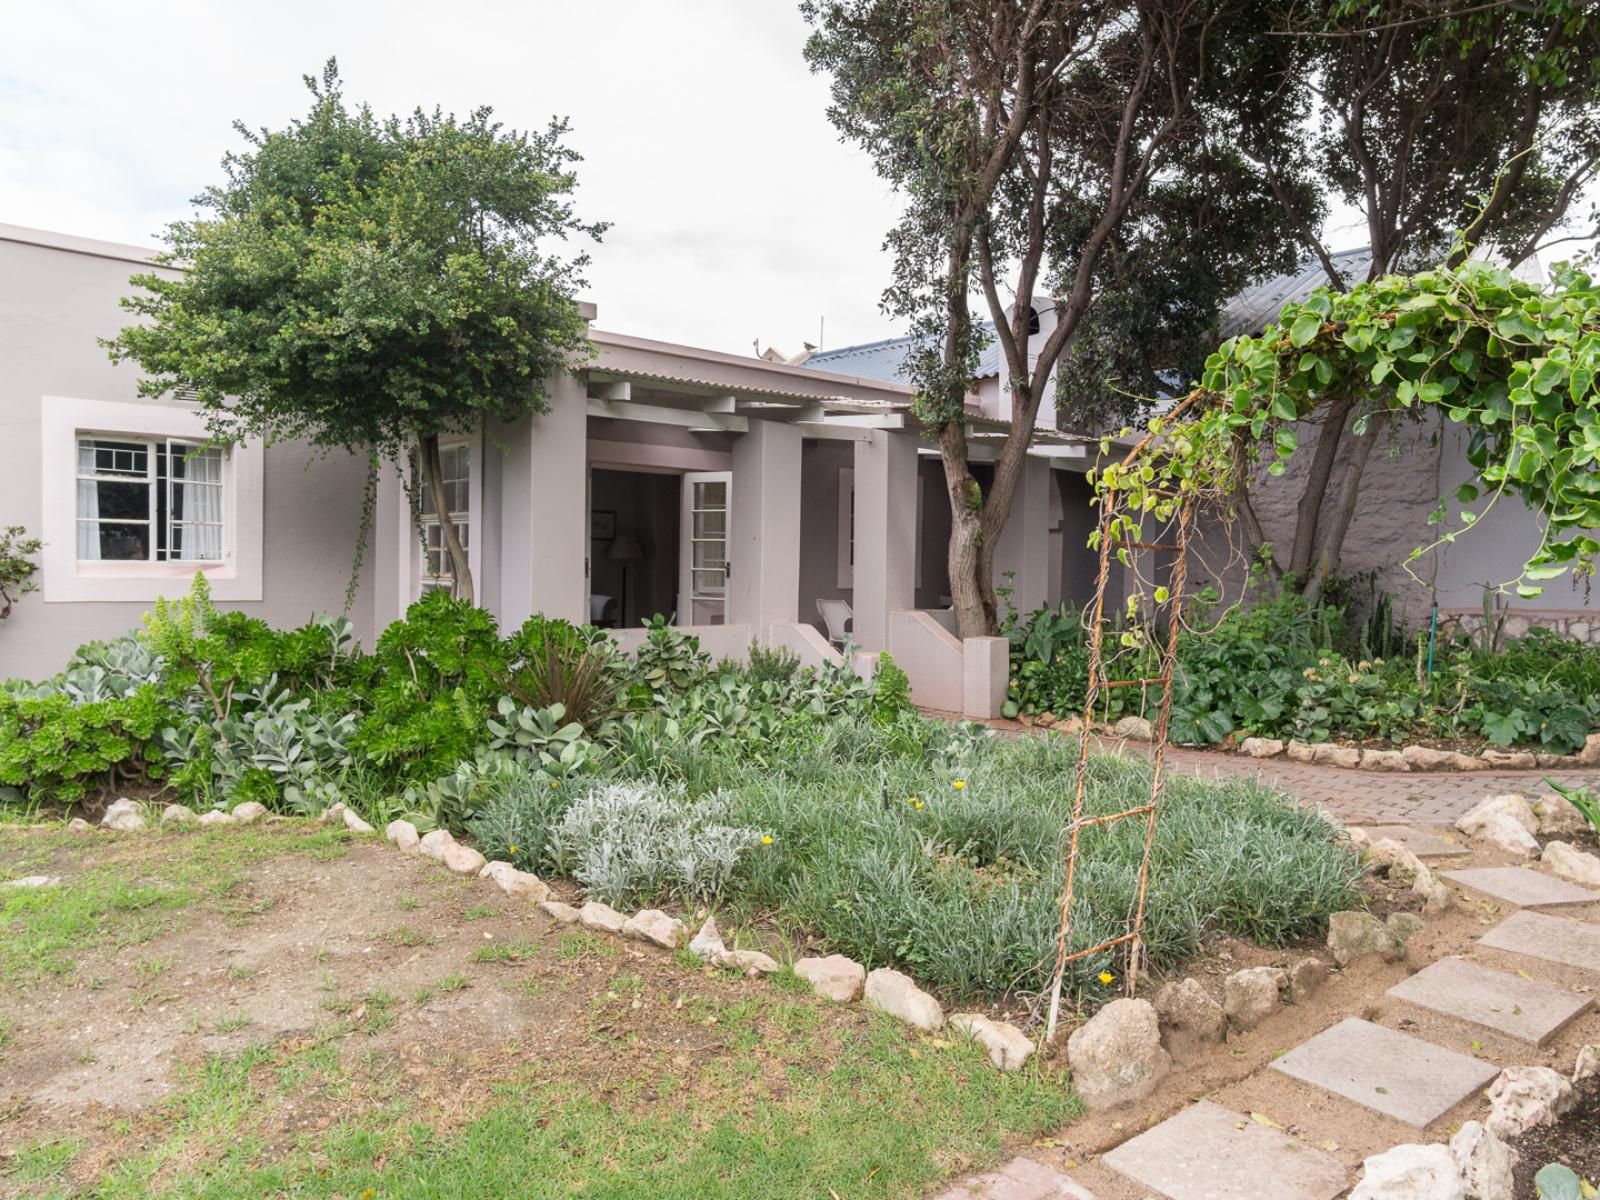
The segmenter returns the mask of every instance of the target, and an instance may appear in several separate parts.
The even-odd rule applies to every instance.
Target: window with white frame
[[[464,552],[469,548],[469,530],[471,521],[470,472],[470,444],[464,441],[440,444],[441,478],[448,511],[446,517],[453,526]],[[443,523],[437,511],[431,488],[423,486],[421,502],[421,519],[424,551],[421,566],[421,584],[424,591],[439,589],[454,590],[453,564],[444,537]]]
[[[76,475],[76,556],[79,561],[220,562],[224,558],[225,449],[195,441],[96,434],[78,436]]]

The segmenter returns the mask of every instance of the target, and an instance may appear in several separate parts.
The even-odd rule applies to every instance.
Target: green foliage
[[[1539,1200],[1585,1200],[1595,1194],[1594,1185],[1588,1185],[1569,1167],[1561,1163],[1548,1163],[1536,1173],[1534,1181]]]
[[[523,662],[514,677],[505,681],[509,691],[522,703],[538,710],[560,705],[569,719],[591,733],[617,712],[623,669],[616,647],[601,631],[587,625],[581,629],[567,622],[533,615],[509,641],[513,658]]]
[[[1581,814],[1598,836],[1600,836],[1600,799],[1589,788],[1582,786],[1566,787],[1546,777],[1542,781],[1570,803]]]
[[[38,554],[43,544],[39,539],[26,536],[26,529],[19,525],[0,527],[0,620],[9,617],[17,600],[22,596],[38,590],[32,578],[38,568],[31,558]]]
[[[160,771],[161,759],[153,741],[166,710],[155,687],[143,687],[124,697],[76,703],[66,695],[23,697],[0,690],[0,783],[25,789],[32,799],[63,803],[81,800],[96,784],[143,779]]]
[[[710,670],[710,657],[700,650],[698,638],[683,633],[669,623],[667,618],[658,614],[646,622],[646,637],[635,655],[635,676],[654,693],[687,690]]]

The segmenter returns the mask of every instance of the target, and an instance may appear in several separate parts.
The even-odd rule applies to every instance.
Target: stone
[[[1425,878],[1429,885],[1432,881],[1432,872],[1415,853],[1401,845],[1396,855],[1387,870],[1387,876],[1393,882],[1410,885],[1415,883],[1419,877]]]
[[[160,819],[162,827],[173,826],[183,826],[198,825],[200,818],[193,810],[182,804],[175,803],[167,805],[163,810]]]
[[[346,808],[341,817],[346,828],[353,833],[364,834],[375,832],[375,828],[352,809]]]
[[[1393,940],[1403,951],[1411,938],[1425,927],[1424,921],[1416,914],[1401,911],[1390,914],[1385,923],[1385,928]]]
[[[1007,1022],[997,1022],[982,1014],[970,1013],[959,1013],[951,1016],[949,1023],[952,1027],[964,1031],[986,1050],[993,1065],[1004,1073],[1020,1069],[1034,1053],[1035,1048],[1031,1040],[1017,1027]]]
[[[1288,971],[1288,984],[1286,997],[1291,1004],[1303,1004],[1315,997],[1327,979],[1328,971],[1326,964],[1316,957],[1307,957],[1296,962]]]
[[[1390,989],[1388,995],[1428,1010],[1460,1019],[1539,1047],[1591,1007],[1591,999],[1538,981],[1526,979],[1459,958],[1445,958],[1433,963]]]
[[[420,838],[415,825],[408,821],[401,819],[389,822],[385,829],[385,837],[404,853],[419,853]]]
[[[1090,1110],[1110,1108],[1143,1100],[1171,1070],[1171,1057],[1161,1045],[1158,1016],[1152,1003],[1138,999],[1118,999],[1109,1003],[1068,1037],[1067,1054],[1073,1087]]]
[[[1571,1083],[1558,1072],[1543,1066],[1510,1067],[1501,1072],[1489,1089],[1490,1112],[1484,1123],[1489,1131],[1504,1139],[1514,1139],[1536,1126],[1552,1123],[1572,1107],[1576,1099]]]
[[[682,921],[658,909],[644,909],[626,919],[621,929],[622,935],[630,939],[648,942],[666,949],[675,950],[682,945],[685,937],[685,928]]]
[[[1496,813],[1511,817],[1529,833],[1537,832],[1538,820],[1531,806],[1522,796],[1514,794],[1503,794],[1487,798],[1471,809],[1456,821],[1456,829],[1469,835],[1478,834],[1486,822]]]
[[[1433,880],[1424,899],[1422,911],[1424,917],[1435,917],[1449,909],[1454,904],[1454,897],[1447,885],[1443,881]]]
[[[1536,857],[1540,851],[1539,844],[1532,834],[1510,815],[1505,813],[1491,813],[1479,826],[1477,836],[1483,841],[1505,852],[1525,858]]]
[[[539,909],[552,918],[559,924],[574,924],[580,920],[580,910],[573,906],[556,900],[546,900],[539,903]]]
[[[1477,1120],[1466,1122],[1450,1140],[1449,1147],[1461,1176],[1468,1200],[1515,1200],[1513,1173],[1520,1155]]]
[[[61,881],[59,876],[33,875],[8,880],[0,881],[0,887],[30,889],[57,885]]]
[[[534,874],[517,869],[513,864],[501,861],[494,861],[486,864],[480,872],[480,876],[492,879],[507,896],[538,904],[547,899],[551,893],[549,887]]]
[[[1262,965],[1232,973],[1225,978],[1223,1009],[1231,1024],[1242,1031],[1252,1029],[1273,1013],[1280,1005],[1280,990],[1288,986],[1288,973],[1281,969]]]
[[[1537,755],[1529,751],[1517,751],[1491,747],[1487,747],[1480,752],[1479,758],[1494,769],[1535,769],[1539,766]]]
[[[1457,1161],[1448,1146],[1436,1144],[1428,1145],[1404,1144],[1365,1159],[1363,1177],[1350,1194],[1349,1200],[1468,1200]]]
[[[1582,764],[1586,766],[1600,765],[1600,733],[1592,733],[1586,736],[1584,745],[1579,752],[1578,757]]]
[[[1403,947],[1397,943],[1386,925],[1368,912],[1345,911],[1330,915],[1327,946],[1339,966],[1344,967],[1360,959],[1375,955],[1387,962],[1397,962],[1403,954]]]
[[[716,966],[727,969],[736,970],[749,977],[774,974],[781,969],[781,964],[770,956],[760,951],[741,949],[729,950],[725,949],[712,960]]]
[[[237,823],[248,824],[256,822],[269,815],[269,811],[263,804],[253,801],[248,801],[233,808],[232,813]]]
[[[1332,1200],[1343,1193],[1348,1183],[1346,1169],[1332,1156],[1298,1140],[1284,1131],[1263,1125],[1204,1099],[1181,1110],[1175,1115],[1104,1154],[1102,1163],[1147,1189],[1174,1200],[1239,1200],[1270,1195],[1271,1200]]]
[[[1364,770],[1383,772],[1410,772],[1411,765],[1400,751],[1394,750],[1364,749],[1360,752],[1359,766]]]
[[[1305,742],[1297,740],[1290,740],[1285,747],[1285,754],[1292,761],[1304,763],[1312,763],[1314,755],[1314,748]]]
[[[1556,873],[1577,883],[1600,888],[1600,858],[1577,849],[1569,843],[1562,841],[1550,841],[1545,846],[1540,860]]]
[[[1373,839],[1366,830],[1361,827],[1351,826],[1346,831],[1350,844],[1355,850],[1364,852],[1372,847]]]
[[[866,1005],[925,1031],[933,1032],[942,1028],[944,1021],[943,1009],[933,997],[916,986],[908,976],[892,969],[878,968],[867,975],[863,992]]]
[[[1412,745],[1402,747],[1401,754],[1415,771],[1474,771],[1487,769],[1487,764],[1471,756],[1459,752]]]
[[[1151,998],[1158,1015],[1162,1045],[1176,1061],[1188,1061],[1201,1056],[1211,1047],[1226,1039],[1227,1017],[1221,1004],[1209,995],[1199,982],[1190,977],[1165,985]]]
[[[1138,716],[1126,716],[1117,721],[1113,728],[1114,736],[1135,741],[1147,742],[1152,741],[1154,736],[1152,724],[1148,719]]]
[[[1389,825],[1364,826],[1363,832],[1375,842],[1389,840],[1424,860],[1435,858],[1465,855],[1469,852],[1466,846],[1453,840],[1407,826]]]
[[[1271,1068],[1419,1129],[1426,1126],[1486,1084],[1497,1073],[1491,1064],[1352,1016],[1275,1059]]]
[[[342,802],[336,802],[323,810],[316,820],[320,824],[327,824],[341,821],[348,807]]]
[[[1254,737],[1248,737],[1242,742],[1240,748],[1242,754],[1254,758],[1272,758],[1284,753],[1284,741],[1277,739]]]
[[[588,901],[580,908],[578,918],[581,924],[590,929],[611,933],[620,934],[627,921],[627,917],[604,903],[596,901]]]
[[[232,825],[238,823],[232,813],[219,810],[212,810],[200,815],[198,819],[198,824],[203,827],[208,827],[222,825]]]
[[[1364,851],[1365,860],[1372,866],[1385,871],[1392,867],[1402,853],[1407,853],[1406,847],[1399,841],[1386,837],[1371,841]]]
[[[455,839],[447,830],[435,829],[421,836],[419,843],[419,851],[423,856],[436,861],[444,862],[447,848],[455,843]]]
[[[1590,827],[1587,820],[1579,810],[1563,797],[1555,794],[1546,794],[1535,800],[1531,807],[1537,822],[1536,833],[1545,836],[1567,836],[1585,833]]]
[[[1067,1176],[1033,1160],[1017,1157],[995,1170],[967,1178],[939,1194],[934,1200],[1096,1200],[1093,1193]]]
[[[714,961],[717,956],[726,950],[714,917],[708,917],[695,936],[689,943],[689,950],[704,961]]]
[[[1600,1076],[1600,1044],[1584,1046],[1577,1055],[1571,1080],[1575,1084],[1592,1077]]]
[[[1312,764],[1352,769],[1360,767],[1363,753],[1357,748],[1341,746],[1331,743],[1320,743],[1313,746]]]
[[[69,832],[77,834],[88,832],[92,832],[94,827],[87,821],[80,817],[74,817],[68,823],[66,827]]]
[[[100,822],[103,827],[120,832],[132,832],[146,829],[146,823],[142,806],[129,798],[121,798],[111,804],[106,810]]]
[[[485,856],[474,848],[453,841],[444,847],[443,863],[447,869],[458,874],[479,876],[487,861]]]
[[[1600,973],[1600,926],[1531,911],[1519,911],[1497,925],[1480,939],[1480,945]]]
[[[857,999],[862,993],[866,976],[865,967],[843,955],[801,958],[792,965],[795,974],[809,983],[815,993],[834,1002],[847,1003]]]
[[[1452,882],[1522,908],[1562,906],[1600,901],[1599,893],[1524,867],[1493,867],[1446,871],[1441,874]]]

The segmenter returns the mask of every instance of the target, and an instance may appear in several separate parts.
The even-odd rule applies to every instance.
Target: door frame
[[[696,610],[694,548],[696,541],[712,543],[720,540],[723,548],[723,587],[720,599],[722,623],[728,620],[728,570],[731,527],[732,471],[683,472],[680,499],[680,559],[679,570],[678,625],[692,625],[700,623],[695,620]],[[725,485],[724,529],[721,538],[694,538],[694,501],[696,485],[720,482]],[[708,598],[701,603],[718,603],[715,599]]]

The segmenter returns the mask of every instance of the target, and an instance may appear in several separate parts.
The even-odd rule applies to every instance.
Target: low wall
[[[802,667],[821,667],[825,665],[837,666],[842,664],[843,657],[813,625],[800,623],[777,623],[770,627],[768,634],[768,645],[773,648],[787,649],[798,657]]]
[[[920,610],[900,610],[889,613],[888,651],[895,663],[908,677],[912,699],[919,706],[950,712],[962,712],[964,703],[964,656],[961,642],[928,613]]]
[[[731,660],[742,663],[746,660],[752,637],[751,625],[745,624],[724,624],[720,625],[679,626],[675,627],[682,634],[698,638],[702,649],[716,661]],[[643,627],[623,630],[611,631],[611,637],[627,653],[634,653],[646,639],[648,633]]]

